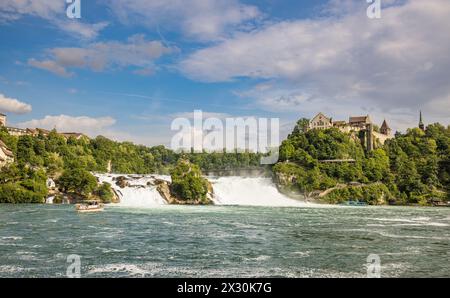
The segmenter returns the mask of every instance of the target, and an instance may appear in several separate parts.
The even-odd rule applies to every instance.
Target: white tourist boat
[[[85,202],[78,204],[76,204],[76,211],[82,213],[88,213],[99,212],[104,211],[104,204],[99,202],[100,201],[85,201]]]

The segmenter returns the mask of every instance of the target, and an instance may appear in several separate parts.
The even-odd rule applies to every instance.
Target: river
[[[450,277],[450,210],[443,208],[379,207],[255,206],[164,206],[142,207],[108,206],[104,213],[90,214],[77,214],[71,205],[0,205],[0,277],[65,277],[68,265],[67,256],[75,254],[81,258],[81,277],[365,277],[367,273],[367,258],[371,253],[380,256],[382,277]]]

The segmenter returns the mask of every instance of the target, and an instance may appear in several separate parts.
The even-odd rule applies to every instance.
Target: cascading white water
[[[263,206],[286,207],[309,207],[315,205],[291,199],[281,194],[273,183],[270,178],[219,177],[221,178],[208,177],[208,180],[213,184],[214,194],[214,204],[219,205]],[[101,183],[105,182],[109,183],[118,195],[120,199],[118,206],[142,208],[151,208],[168,204],[161,196],[154,185],[155,179],[165,180],[170,182],[170,176],[151,175],[145,176],[134,175],[100,174],[95,174]],[[119,187],[116,183],[119,176],[126,177],[128,186],[123,188]]]
[[[152,185],[155,179],[160,179],[170,181],[170,177],[153,175],[151,176],[121,175],[106,175],[96,174],[97,177],[101,183],[106,182],[110,184],[120,198],[120,202],[117,206],[142,208],[155,207],[168,204],[161,196],[154,185]],[[122,188],[116,185],[116,179],[121,176],[127,177],[128,187]]]
[[[281,194],[273,183],[270,178],[255,178],[233,177],[221,177],[219,178],[211,178],[209,179],[213,186],[215,197],[214,201],[216,205],[233,205],[256,206],[263,206],[286,207],[290,206],[295,207],[303,207],[314,205],[291,199]]]

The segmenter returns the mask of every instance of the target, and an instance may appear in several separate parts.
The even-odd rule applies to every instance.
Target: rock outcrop
[[[129,186],[129,184],[128,179],[124,176],[120,176],[115,179],[116,181],[116,185],[123,189],[124,188],[128,186]]]
[[[214,195],[213,191],[212,184],[208,182],[208,189],[207,200],[187,200],[180,198],[175,195],[171,189],[171,183],[167,181],[159,179],[156,179],[154,183],[156,186],[157,190],[164,200],[166,200],[168,204],[179,205],[214,205],[213,199]]]

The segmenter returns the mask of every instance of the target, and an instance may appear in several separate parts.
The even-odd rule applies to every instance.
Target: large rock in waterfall
[[[115,179],[116,181],[116,185],[123,189],[124,188],[128,186],[129,186],[129,184],[128,179],[124,176],[120,176]]]
[[[192,205],[209,205],[213,204],[213,191],[212,186],[208,180],[203,177],[200,169],[197,165],[193,164],[186,160],[180,160],[175,168],[172,170],[171,175],[172,182],[171,183],[161,180],[154,181],[158,191],[161,195],[169,204]]]
[[[162,197],[166,201],[170,204],[177,205],[214,205],[213,199],[214,195],[212,184],[208,180],[208,190],[206,195],[206,199],[190,199],[180,198],[177,194],[172,191],[172,184],[166,180],[157,179],[154,181],[157,190]]]

